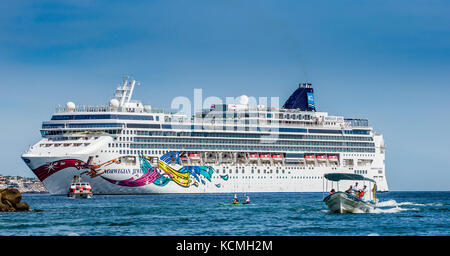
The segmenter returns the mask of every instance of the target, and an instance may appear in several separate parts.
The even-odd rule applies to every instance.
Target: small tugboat
[[[93,195],[91,185],[87,182],[82,182],[80,176],[74,176],[71,183],[68,194],[68,197],[77,199],[78,198],[92,198]]]
[[[337,182],[337,189],[333,188],[333,182],[332,184],[332,188],[329,195],[324,198],[323,200],[328,207],[332,213],[366,213],[371,211],[375,207],[377,202],[376,195],[376,184],[374,180],[365,177],[357,174],[335,173],[324,174],[324,178],[327,180],[326,191],[328,188],[328,181],[333,181]],[[364,184],[364,188],[366,188],[365,182],[367,181],[369,185],[368,189],[359,190],[356,188],[351,187],[344,192],[339,190],[339,182],[340,180],[362,181]],[[366,194],[365,190],[370,192]]]

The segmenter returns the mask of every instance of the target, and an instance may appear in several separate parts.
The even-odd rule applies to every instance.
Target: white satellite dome
[[[144,105],[144,111],[147,112],[151,112],[151,105]]]
[[[70,112],[74,111],[76,107],[75,103],[71,102],[67,102],[66,106],[66,110],[69,112]]]
[[[119,101],[116,99],[111,99],[110,102],[110,107],[117,108],[119,107]]]
[[[246,105],[247,105],[249,100],[248,96],[244,95],[243,95],[239,97],[239,104]]]

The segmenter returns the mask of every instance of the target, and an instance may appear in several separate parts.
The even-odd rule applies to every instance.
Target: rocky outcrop
[[[0,189],[0,211],[3,212],[13,212],[26,211],[30,211],[30,209],[29,205],[25,202],[21,202],[22,198],[20,191],[14,188],[9,188],[5,189]]]

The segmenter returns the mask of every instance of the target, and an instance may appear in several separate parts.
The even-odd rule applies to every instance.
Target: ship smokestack
[[[315,107],[314,98],[314,91],[311,83],[300,83],[298,88],[288,99],[283,106],[283,108],[288,109],[298,109],[302,111],[316,111]]]

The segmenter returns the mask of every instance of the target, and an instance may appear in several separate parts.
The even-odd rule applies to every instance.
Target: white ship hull
[[[353,170],[346,168],[308,166],[302,167],[297,167],[278,165],[245,166],[243,165],[208,165],[213,171],[210,180],[203,178],[199,180],[195,186],[196,179],[191,176],[191,182],[189,186],[181,186],[172,180],[163,186],[159,186],[152,183],[136,186],[116,184],[106,179],[118,181],[130,180],[137,180],[144,174],[139,164],[132,166],[124,166],[120,164],[115,164],[103,169],[98,172],[107,171],[100,175],[95,177],[82,173],[87,171],[87,169],[72,167],[65,168],[54,173],[43,180],[43,184],[52,195],[65,195],[73,177],[73,176],[82,174],[83,180],[90,183],[94,191],[94,194],[149,194],[172,193],[231,193],[242,192],[246,193],[255,192],[323,192],[324,184],[323,176],[327,173],[339,172],[346,173],[353,173]],[[30,160],[29,167],[32,169],[54,162],[63,161],[69,157],[32,157],[26,155],[22,156]],[[388,191],[387,184],[385,180],[378,180],[378,191]],[[86,161],[87,157],[80,158],[79,161]],[[109,157],[99,162],[106,162]],[[120,169],[120,173],[115,171]]]

